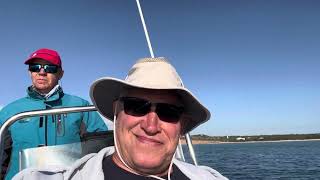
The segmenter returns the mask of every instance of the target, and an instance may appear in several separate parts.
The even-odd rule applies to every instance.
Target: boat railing
[[[56,108],[44,110],[40,110],[28,111],[17,114],[11,117],[4,122],[0,128],[0,161],[2,164],[3,161],[5,136],[10,126],[17,121],[22,119],[36,116],[53,115],[71,113],[81,112],[96,111],[97,109],[93,106],[83,106],[79,107],[72,107]],[[193,161],[193,162],[196,166],[197,164],[196,158],[191,139],[189,134],[185,134],[186,140],[186,144],[187,144],[190,156]],[[176,157],[184,161],[185,161],[184,153],[182,149],[181,143],[179,143],[176,153]],[[2,171],[2,165],[1,163],[0,170],[1,173]]]

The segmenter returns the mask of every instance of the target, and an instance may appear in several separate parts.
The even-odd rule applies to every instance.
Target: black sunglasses
[[[59,68],[59,66],[47,64],[44,65],[40,64],[30,64],[29,67],[29,71],[34,72],[40,72],[40,71],[42,67],[46,73],[57,73]]]
[[[175,123],[179,121],[184,109],[183,107],[174,105],[173,104],[163,103],[153,103],[147,100],[139,98],[133,97],[120,97],[119,100],[123,103],[124,107],[124,112],[127,114],[138,117],[143,116],[147,114],[151,111],[151,107],[155,105],[155,111],[160,119],[161,120],[165,122],[168,122]]]

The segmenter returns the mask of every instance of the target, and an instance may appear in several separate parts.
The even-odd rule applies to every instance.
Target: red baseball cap
[[[41,49],[39,49],[31,54],[29,58],[25,61],[25,64],[30,64],[35,59],[42,59],[51,63],[52,64],[56,65],[61,67],[62,65],[61,59],[60,56],[57,51],[49,49],[43,48]]]

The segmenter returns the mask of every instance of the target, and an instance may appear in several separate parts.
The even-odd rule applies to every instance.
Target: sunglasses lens
[[[151,104],[147,101],[142,99],[131,97],[123,97],[119,99],[123,102],[124,106],[124,109],[125,113],[134,116],[143,116],[147,114],[150,110]]]
[[[152,103],[146,100],[138,98],[132,97],[121,97],[119,100],[123,102],[124,108],[125,113],[136,117],[143,116],[150,112],[151,110]],[[159,117],[162,121],[175,123],[178,122],[183,112],[183,108],[175,105],[164,103],[155,103],[156,107],[156,112]]]
[[[33,64],[31,65],[29,65],[29,70],[32,72],[40,72],[41,66],[42,65]]]
[[[183,112],[183,108],[175,105],[163,103],[158,103],[157,106],[156,111],[159,117],[162,121],[175,123],[179,121],[182,113]]]
[[[50,73],[57,73],[58,69],[58,66],[54,65],[44,65],[44,68],[45,72]]]
[[[54,65],[48,65],[34,64],[30,64],[29,66],[29,70],[32,72],[40,72],[41,68],[43,68],[46,73],[57,73],[59,68],[58,66]]]

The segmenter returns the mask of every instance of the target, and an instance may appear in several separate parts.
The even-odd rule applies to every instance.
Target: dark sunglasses
[[[124,112],[127,114],[138,117],[143,116],[147,114],[151,111],[151,107],[155,105],[155,111],[160,119],[161,120],[165,122],[168,122],[175,123],[179,121],[184,109],[183,107],[174,105],[173,104],[163,103],[153,103],[147,100],[139,98],[133,97],[120,97],[119,100],[123,103],[124,107]]]
[[[44,65],[40,64],[30,64],[29,67],[29,71],[34,72],[40,72],[40,71],[42,67],[46,73],[57,73],[59,68],[59,66],[47,64]]]

